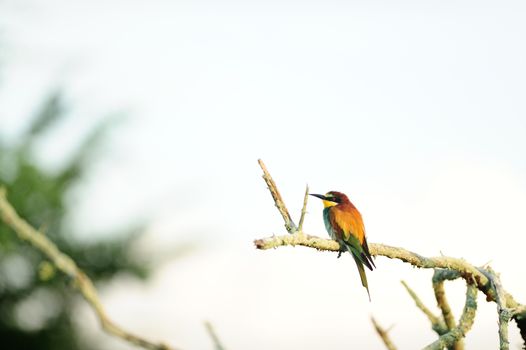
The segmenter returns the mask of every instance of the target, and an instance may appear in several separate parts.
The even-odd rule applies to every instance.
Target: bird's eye
[[[328,200],[332,202],[339,203],[340,203],[340,199],[338,197],[331,193],[327,193],[325,196],[327,199]]]

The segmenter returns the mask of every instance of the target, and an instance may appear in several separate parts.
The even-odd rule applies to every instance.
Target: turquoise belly
[[[332,228],[329,217],[329,208],[325,208],[323,211],[323,216],[324,222],[326,229],[329,234],[330,238],[334,240],[338,240],[336,234]]]

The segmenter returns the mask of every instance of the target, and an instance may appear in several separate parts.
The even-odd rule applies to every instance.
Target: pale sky
[[[368,319],[372,314],[385,326],[395,325],[390,335],[400,349],[419,349],[436,338],[424,316],[416,309],[398,281],[405,279],[432,308],[431,271],[421,271],[381,257],[376,260],[377,270],[368,274],[373,303],[368,302],[350,255],[336,261],[335,255],[302,248],[284,248],[264,252],[253,249],[252,239],[286,232],[262,180],[257,158],[264,159],[297,221],[306,182],[313,192],[345,191],[363,214],[369,241],[401,246],[427,256],[442,254],[461,257],[479,266],[488,262],[501,273],[504,285],[519,301],[526,302],[526,283],[523,268],[517,262],[526,242],[526,104],[526,3],[519,1],[467,1],[175,1],[24,1],[0,2],[1,51],[0,114],[2,133],[14,140],[49,88],[63,87],[71,107],[69,120],[43,142],[38,157],[55,166],[68,155],[66,151],[91,124],[117,111],[129,116],[112,134],[104,157],[69,201],[77,210],[71,219],[85,239],[138,218],[151,218],[152,223],[143,240],[144,249],[153,251],[193,240],[200,245],[195,252],[161,267],[146,285],[123,277],[101,291],[110,314],[125,327],[186,349],[212,349],[201,322],[210,319],[228,349],[318,349],[383,348]],[[496,307],[479,297],[479,314],[466,340],[468,348],[495,349],[498,343]],[[326,237],[321,215],[321,204],[311,199],[305,225],[307,232]],[[465,296],[462,281],[446,285],[457,318]],[[518,347],[519,335],[513,323],[510,328],[513,349]],[[101,335],[93,320],[86,336]],[[101,336],[119,350],[129,347]],[[82,308],[82,319],[94,320],[91,312]]]

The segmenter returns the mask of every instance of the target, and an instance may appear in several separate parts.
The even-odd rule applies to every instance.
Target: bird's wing
[[[365,232],[363,222],[361,215],[357,209],[353,206],[346,206],[342,208],[335,207],[331,208],[331,224],[335,227],[340,229],[343,236],[342,238],[346,241],[349,240],[351,235],[355,237],[359,242],[362,246],[365,236]]]
[[[363,222],[360,212],[353,206],[348,206],[341,209],[337,207],[330,208],[329,219],[337,237],[344,241],[352,248],[354,255],[362,261],[371,271],[375,265],[370,254],[365,235],[365,231]]]

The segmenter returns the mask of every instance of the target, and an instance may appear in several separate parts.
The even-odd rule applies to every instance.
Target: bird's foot
[[[338,254],[337,258],[340,258],[342,253],[342,251],[339,251]]]

